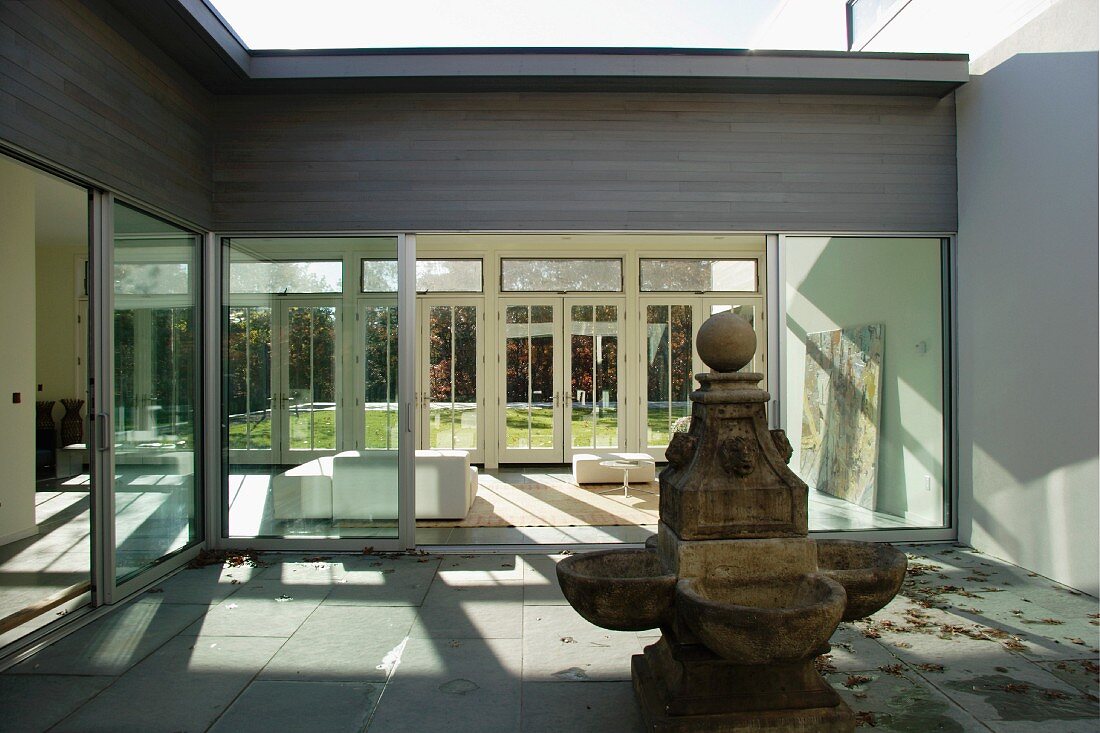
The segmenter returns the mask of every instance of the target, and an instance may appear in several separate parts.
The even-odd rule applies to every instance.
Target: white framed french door
[[[230,415],[229,441],[230,459],[235,463],[294,465],[335,452],[342,443],[341,396],[341,303],[337,298],[280,298],[237,303],[229,308],[230,358],[230,379],[241,394],[244,407],[239,413]]]
[[[564,463],[570,461],[574,453],[598,450],[621,450],[625,443],[622,402],[624,298],[566,297],[502,299],[498,315],[498,352],[500,396],[498,457],[504,463]]]
[[[564,432],[564,449],[563,462],[569,463],[575,453],[622,450],[625,446],[625,396],[624,392],[625,356],[624,340],[625,298],[566,297],[563,304],[565,344],[563,349],[565,394],[562,404]]]
[[[342,444],[341,408],[342,404],[341,383],[341,303],[336,299],[298,298],[278,298],[277,303],[279,332],[277,353],[280,361],[278,372],[278,389],[274,395],[273,425],[277,422],[281,439],[275,447],[278,451],[277,463],[297,465],[321,456],[333,454]]]
[[[542,463],[559,463],[563,461],[563,445],[564,423],[560,406],[563,400],[562,345],[562,302],[560,298],[501,299],[498,313],[498,402],[498,457],[501,462]]]
[[[433,449],[468,450],[471,463],[482,463],[484,459],[485,421],[484,416],[484,302],[482,298],[448,298],[420,298],[418,305],[420,364],[415,400],[418,413],[419,447]]]
[[[691,412],[690,394],[695,388],[694,374],[706,369],[695,350],[695,340],[701,324],[714,313],[732,310],[748,320],[758,335],[758,348],[753,360],[742,371],[766,372],[767,347],[766,314],[762,297],[714,296],[662,296],[640,297],[638,343],[640,347],[639,359],[641,363],[638,388],[640,452],[648,453],[659,461],[664,460],[664,452],[674,432],[686,429]]]

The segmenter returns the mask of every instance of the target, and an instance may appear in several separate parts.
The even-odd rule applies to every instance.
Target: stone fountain
[[[648,731],[743,731],[826,732],[855,730],[853,712],[817,671],[812,661],[829,649],[828,641],[840,621],[864,617],[882,608],[898,592],[907,566],[904,554],[889,546],[851,541],[810,540],[807,535],[807,485],[787,467],[793,451],[782,430],[768,430],[765,409],[770,395],[758,386],[764,375],[738,372],[755,354],[756,336],[748,322],[729,311],[711,317],[699,330],[696,349],[711,372],[696,375],[701,387],[693,393],[690,431],[675,434],[666,452],[668,465],[660,474],[660,518],[657,535],[642,549],[612,550],[574,555],[558,563],[557,573],[566,598],[583,617],[600,627],[617,630],[661,629],[662,637],[631,660],[634,687]]]

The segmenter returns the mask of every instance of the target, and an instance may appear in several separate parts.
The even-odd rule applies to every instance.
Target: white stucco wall
[[[1098,146],[1097,3],[1093,0],[1061,0],[972,64],[974,78],[957,92],[959,201],[958,288],[960,541],[1090,593],[1097,594],[1100,517],[1098,478]]]

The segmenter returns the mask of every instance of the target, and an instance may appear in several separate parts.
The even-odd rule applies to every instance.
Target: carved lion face
[[[756,448],[755,443],[745,436],[739,436],[723,441],[719,447],[719,456],[723,469],[728,473],[743,477],[749,475],[755,470],[756,456]]]

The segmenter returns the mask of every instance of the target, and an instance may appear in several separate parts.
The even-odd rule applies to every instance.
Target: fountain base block
[[[765,731],[780,733],[851,733],[856,726],[852,711],[814,668],[812,657],[792,663],[764,665],[738,665],[718,657],[702,645],[670,643],[665,636],[632,659],[633,686],[640,706],[646,730],[665,733],[758,733]]]

